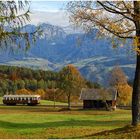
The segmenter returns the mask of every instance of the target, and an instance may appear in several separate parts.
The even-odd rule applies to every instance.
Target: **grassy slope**
[[[131,116],[131,112],[128,110],[117,110],[112,112],[108,111],[85,110],[80,110],[74,109],[71,111],[60,111],[60,108],[48,108],[44,106],[0,106],[0,138],[54,138],[86,138],[91,137],[89,138],[99,137],[97,136],[93,136],[97,133],[101,132],[105,130],[111,130],[113,129],[122,127],[129,124],[130,122]]]
[[[54,105],[54,102],[53,101],[45,100],[41,100],[40,103],[42,105]],[[67,105],[67,103],[59,102],[55,102],[56,105]]]
[[[119,139],[140,139],[140,125],[137,125],[139,126],[134,127],[130,125],[128,125],[124,126],[124,127],[111,130],[104,131],[97,133],[93,135],[88,136],[87,138],[93,138],[91,139],[96,138],[96,139],[98,138],[103,139],[101,138],[106,139],[116,138]]]

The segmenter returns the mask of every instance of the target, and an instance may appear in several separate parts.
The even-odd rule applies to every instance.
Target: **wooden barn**
[[[95,108],[99,108],[97,109],[101,108],[112,109],[116,109],[116,102],[117,96],[117,92],[114,88],[102,89],[87,89],[83,88],[81,92],[80,99],[81,100],[83,100],[83,107],[84,109]]]

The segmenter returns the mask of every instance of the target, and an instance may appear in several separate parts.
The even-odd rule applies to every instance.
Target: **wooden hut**
[[[116,92],[115,88],[101,89],[87,89],[83,88],[80,95],[80,100],[83,100],[83,107],[84,109],[95,108],[100,108],[115,109],[116,107],[117,92]]]

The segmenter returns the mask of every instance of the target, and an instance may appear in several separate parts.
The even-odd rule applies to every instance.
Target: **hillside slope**
[[[128,76],[129,80],[132,80],[135,67],[135,60],[134,53],[130,52],[131,44],[129,40],[124,47],[118,40],[118,48],[112,48],[111,39],[109,38],[96,39],[97,30],[93,30],[92,32],[86,34],[82,33],[78,33],[68,34],[60,27],[44,23],[40,25],[43,30],[43,35],[38,37],[36,43],[32,45],[30,49],[26,53],[20,50],[13,52],[9,51],[5,52],[1,51],[0,56],[0,64],[23,66],[38,69],[51,70],[55,71],[70,63],[76,65],[82,74],[89,80],[99,82],[103,84],[105,83],[109,71],[116,65],[120,65]],[[33,25],[26,25],[25,29],[29,31],[33,31],[36,27]]]

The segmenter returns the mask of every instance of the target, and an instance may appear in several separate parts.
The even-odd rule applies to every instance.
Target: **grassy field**
[[[27,139],[32,138],[41,138],[39,139],[46,138],[101,138],[108,137],[103,135],[103,131],[112,131],[115,129],[121,128],[125,126],[130,124],[131,117],[131,113],[130,110],[122,110],[118,109],[115,111],[106,111],[88,110],[84,110],[76,108],[74,108],[70,111],[67,111],[60,108],[46,107],[45,105],[41,106],[42,105],[36,106],[9,106],[1,105],[0,108],[0,139],[8,138],[12,139],[12,138],[16,139],[27,138]],[[111,132],[110,137],[113,138],[119,138],[119,135],[113,135]],[[52,102],[46,101],[41,102],[45,104],[51,103]]]
[[[117,110],[117,112],[109,113],[111,112],[97,111],[65,111],[60,111],[52,109],[30,107],[30,109],[26,107],[21,107],[17,106],[19,107],[8,108],[10,107],[1,107],[0,110],[0,138],[84,138],[89,137],[97,133],[105,130],[109,130],[122,127],[129,123],[130,119],[130,114],[126,111]]]

